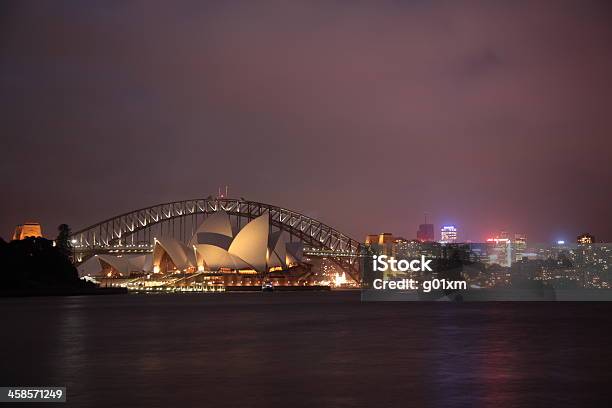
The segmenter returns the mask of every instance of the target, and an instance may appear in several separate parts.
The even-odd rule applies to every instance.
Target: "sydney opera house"
[[[239,230],[231,223],[229,215],[221,210],[208,216],[200,225],[187,243],[168,237],[155,237],[152,252],[142,255],[122,255],[99,254],[90,258],[78,266],[80,277],[99,278],[124,278],[146,276],[160,282],[179,279],[192,282],[199,276],[201,281],[206,276],[217,279],[218,283],[228,285],[260,285],[264,278],[272,277],[275,281],[293,279],[293,284],[299,284],[304,271],[301,267],[302,253],[302,245],[298,242],[291,242],[288,234],[282,231],[270,232],[269,214],[267,212],[251,221]]]

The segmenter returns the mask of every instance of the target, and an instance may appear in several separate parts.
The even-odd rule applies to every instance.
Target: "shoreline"
[[[0,290],[0,298],[17,297],[31,297],[54,296],[76,296],[93,295],[97,296],[102,295],[108,295],[127,294],[128,292],[126,288],[114,287],[116,288],[64,288],[61,287],[57,288],[47,288]]]

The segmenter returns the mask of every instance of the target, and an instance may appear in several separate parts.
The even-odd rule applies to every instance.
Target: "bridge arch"
[[[238,227],[261,215],[267,211],[270,217],[270,226],[288,233],[292,241],[300,241],[305,245],[331,254],[330,258],[351,276],[357,282],[361,281],[359,263],[364,247],[360,242],[317,220],[292,210],[268,204],[240,199],[207,197],[209,198],[177,201],[159,204],[125,213],[97,223],[73,233],[71,239],[75,252],[82,259],[92,254],[110,252],[119,248],[129,248],[135,252],[148,247],[157,233],[173,236],[185,242],[190,238],[201,219],[208,215],[223,210],[235,219]]]

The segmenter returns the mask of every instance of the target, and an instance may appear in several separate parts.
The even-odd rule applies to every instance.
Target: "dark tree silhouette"
[[[83,286],[84,282],[79,279],[77,270],[72,264],[69,258],[62,253],[57,246],[53,247],[53,241],[42,238],[29,237],[23,240],[15,240],[8,243],[0,242],[0,266],[2,270],[0,274],[0,291],[16,289],[36,289],[54,287],[76,287]]]
[[[57,227],[59,232],[56,241],[56,245],[58,249],[62,254],[68,258],[72,258],[72,246],[70,240],[71,231],[70,227],[66,224],[62,224]]]

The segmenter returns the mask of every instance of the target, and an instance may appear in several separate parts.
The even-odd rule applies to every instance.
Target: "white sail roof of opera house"
[[[287,252],[286,248],[288,241],[288,233],[284,231],[277,231],[269,235],[268,243],[267,260],[268,267],[286,267],[288,262],[287,261]]]
[[[195,232],[189,243],[190,248],[191,246],[201,244],[212,244],[223,248],[227,250],[232,241],[233,235],[232,226],[230,222],[229,215],[224,211],[218,211],[208,216],[199,226]]]
[[[112,256],[114,255],[99,254],[92,257],[78,266],[77,268],[79,277],[90,276],[98,276],[102,275],[105,269],[111,268],[123,275],[126,276],[133,272],[138,272],[142,271],[145,265],[146,259],[149,255]]]
[[[221,268],[240,269],[252,269],[262,272],[271,267],[286,267],[286,246],[288,234],[280,232],[269,234],[269,213],[267,212],[249,222],[231,239],[231,226],[229,222],[229,216],[224,212],[220,211],[207,218],[198,228],[191,241],[196,250],[198,269],[217,270]]]
[[[203,268],[209,270],[216,271],[222,268],[228,268],[236,270],[245,269],[253,269],[253,267],[237,256],[230,253],[224,248],[208,244],[199,244],[195,246],[196,248],[198,257],[197,262],[198,269]]]
[[[165,252],[166,253],[174,265],[179,270],[184,270],[190,268],[196,267],[196,256],[194,250],[189,248],[183,243],[174,238],[168,237],[155,238],[155,241],[153,251],[153,266],[159,266]]]
[[[248,264],[254,269],[258,271],[266,271],[267,267],[268,236],[269,232],[269,213],[265,212],[264,214],[256,218],[244,226],[238,233],[232,242],[228,250],[229,253],[240,258]]]
[[[286,244],[286,261],[287,265],[293,265],[298,264],[302,260],[303,256],[303,246],[301,242],[291,242]]]

